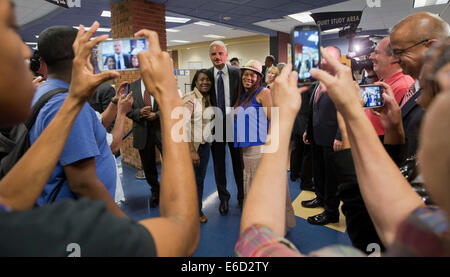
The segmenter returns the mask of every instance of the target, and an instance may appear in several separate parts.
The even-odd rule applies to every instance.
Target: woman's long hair
[[[206,69],[199,69],[195,74],[191,83],[191,91],[193,91],[196,87],[196,83],[201,72],[207,76],[211,83],[211,87],[209,92],[208,93],[208,97],[210,94],[210,93],[214,86],[214,78],[210,72]],[[209,97],[208,98],[207,97],[208,101],[207,100],[206,106],[209,106]]]
[[[257,75],[257,79],[255,83],[246,94],[243,86],[242,77],[243,73],[247,70],[244,70],[240,78],[240,82],[239,87],[237,100],[234,106],[234,108],[236,108],[240,106],[245,107],[247,107],[251,102],[258,89],[262,87],[262,78],[258,73]],[[242,95],[246,96],[241,100]]]

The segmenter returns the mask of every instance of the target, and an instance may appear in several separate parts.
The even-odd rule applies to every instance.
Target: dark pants
[[[159,195],[160,189],[160,185],[158,181],[158,174],[156,164],[155,149],[155,145],[159,150],[162,154],[162,147],[161,142],[157,139],[155,134],[150,130],[147,137],[147,142],[144,149],[138,151],[140,155],[142,165],[145,175],[147,182],[151,187],[152,196],[154,194]]]
[[[316,197],[324,203],[325,211],[331,215],[339,215],[339,200],[337,194],[337,187],[338,185],[330,155],[334,153],[332,147],[313,145],[313,157],[314,169],[313,167],[315,189]]]
[[[226,149],[226,145],[228,145],[231,157],[233,167],[233,171],[238,193],[237,197],[238,201],[243,201],[244,197],[243,184],[243,165],[241,153],[239,148],[235,148],[233,142],[212,142],[211,149],[213,158],[214,166],[214,174],[220,201],[228,201],[230,198],[230,194],[226,188],[227,183],[226,176],[226,166],[225,159]]]
[[[331,157],[333,162],[339,185],[338,186],[338,190],[339,198],[343,201],[342,211],[345,216],[348,234],[353,246],[364,252],[367,252],[367,246],[372,243],[377,243],[384,252],[384,247],[377,233],[366,207],[360,191],[352,157],[350,149],[345,150],[334,153]]]
[[[296,175],[294,176],[299,177],[301,172],[302,164],[303,149],[302,142],[302,137],[298,135],[294,135],[292,139],[292,149],[290,157],[290,169],[291,175]]]
[[[198,199],[199,211],[201,217],[203,215],[202,208],[202,201],[203,195],[204,181],[206,174],[208,164],[210,155],[210,147],[208,143],[207,143],[199,145],[198,151],[197,151],[200,158],[200,164],[196,166],[194,166],[195,175],[197,187]]]

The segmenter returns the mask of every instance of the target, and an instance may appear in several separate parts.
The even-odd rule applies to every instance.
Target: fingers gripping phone
[[[363,103],[363,107],[366,108],[376,108],[384,106],[384,97],[381,95],[384,93],[384,89],[382,86],[378,85],[363,85],[361,86],[360,87],[360,91],[362,95]]]
[[[120,70],[135,70],[139,69],[138,53],[148,49],[148,41],[144,38],[125,38],[121,39],[107,40],[99,43],[97,51],[97,59],[98,67],[101,71]]]
[[[298,84],[303,85],[312,84],[317,81],[311,76],[310,71],[313,68],[319,68],[321,61],[320,48],[321,44],[320,31],[320,27],[317,25],[306,25],[304,26],[298,26],[293,29],[291,35],[293,48],[291,53],[294,53],[293,66],[293,70],[298,71]]]
[[[130,84],[128,83],[124,85],[124,96],[127,96],[129,94],[130,90]]]

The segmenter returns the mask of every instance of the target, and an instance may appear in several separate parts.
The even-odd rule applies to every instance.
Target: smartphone
[[[305,85],[312,84],[318,81],[311,76],[310,71],[313,68],[319,68],[321,61],[320,48],[321,44],[320,29],[319,25],[302,25],[294,28],[291,33],[292,43],[292,53],[294,53],[293,66],[293,70],[298,71],[298,85]]]
[[[366,108],[375,108],[384,106],[384,99],[382,95],[384,93],[384,89],[382,86],[378,85],[363,85],[361,86],[360,87],[360,91],[362,95],[363,101],[363,107]]]
[[[100,71],[109,71],[114,70],[118,71],[127,70],[139,70],[139,63],[137,55],[140,52],[148,49],[148,41],[144,38],[123,38],[121,39],[107,40],[99,43],[97,50],[97,61],[98,67]]]
[[[126,85],[125,83],[124,90],[124,96],[127,96],[129,94],[130,90],[130,85],[128,82]]]

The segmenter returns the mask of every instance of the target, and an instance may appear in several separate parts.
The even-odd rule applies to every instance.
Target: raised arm
[[[180,119],[171,118],[172,111],[176,108],[184,108],[183,102],[178,94],[176,80],[173,75],[173,64],[168,53],[161,51],[157,33],[143,29],[135,35],[147,37],[150,45],[149,50],[138,54],[143,79],[146,87],[152,94],[159,105],[161,118],[162,140],[164,159],[161,177],[160,206],[161,217],[140,221],[141,224],[149,230],[155,241],[158,256],[188,256],[194,253],[198,245],[200,232],[198,207],[196,187],[192,162],[189,151],[189,146],[187,142],[175,142],[171,137],[171,130]]]
[[[24,210],[32,208],[41,193],[53,170],[61,154],[74,122],[86,101],[93,95],[97,86],[106,81],[119,76],[117,72],[107,72],[96,75],[93,74],[93,68],[87,61],[93,47],[99,42],[106,39],[107,35],[98,37],[91,41],[89,40],[100,25],[96,21],[88,32],[84,32],[84,26],[80,26],[79,31],[73,46],[75,55],[73,62],[72,81],[67,98],[53,119],[41,135],[25,154],[10,171],[0,182],[0,202],[10,207],[14,210]]]
[[[359,88],[352,78],[350,68],[339,63],[322,50],[322,55],[335,69],[337,73],[336,77],[318,69],[312,69],[311,74],[327,86],[329,95],[344,118],[352,150],[352,153],[361,193],[369,213],[374,223],[378,234],[387,248],[393,242],[398,226],[417,208],[424,205],[421,199],[413,190],[385,150],[359,102]]]

